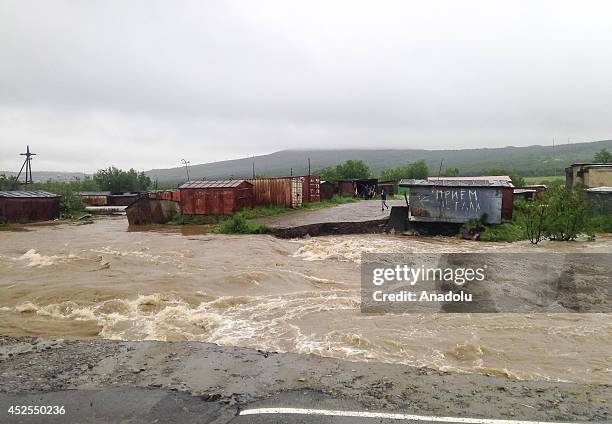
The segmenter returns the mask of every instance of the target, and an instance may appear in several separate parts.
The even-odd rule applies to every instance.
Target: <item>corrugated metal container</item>
[[[101,196],[83,196],[83,199],[86,205],[91,206],[106,206],[107,204],[107,196],[103,195],[99,195]]]
[[[378,179],[352,179],[350,180],[342,180],[338,181],[338,192],[342,195],[355,196],[363,198],[368,199],[372,198],[375,193],[378,192]]]
[[[126,214],[130,225],[164,224],[171,220],[174,216],[180,214],[180,208],[178,203],[170,200],[158,199],[151,199],[147,197],[140,198],[126,208]]]
[[[392,196],[396,194],[396,186],[397,182],[395,181],[387,181],[383,182],[379,182],[378,185],[378,192],[379,194],[383,188],[387,194],[387,195]]]
[[[586,198],[590,201],[594,208],[598,213],[605,214],[612,214],[612,187],[603,186],[603,187],[592,188],[586,190]]]
[[[438,177],[428,177],[427,180],[430,181],[485,181],[489,182],[496,181],[501,181],[511,183],[512,181],[510,176],[502,175],[497,175],[493,176],[460,176],[446,177],[442,176]]]
[[[320,199],[323,200],[328,200],[332,198],[335,194],[337,190],[337,186],[333,183],[328,181],[321,181],[320,186]]]
[[[148,197],[151,199],[165,200],[174,201],[180,201],[180,194],[179,190],[161,190],[157,191],[153,191],[148,193]]]
[[[224,215],[236,213],[244,209],[253,207],[253,185],[249,182],[245,180],[204,180],[202,181],[191,181],[180,186],[181,211],[183,214],[196,215]]]
[[[341,195],[352,196],[356,196],[357,194],[355,181],[351,180],[344,180],[342,181],[338,181],[337,186],[338,184],[338,193]]]
[[[301,177],[303,182],[302,187],[303,201],[310,202],[317,202],[321,200],[320,193],[320,177],[311,175]]]
[[[133,202],[139,198],[139,194],[131,193],[129,194],[119,194],[111,195],[107,196],[107,206],[129,206]]]
[[[43,191],[9,191],[7,192],[0,192],[0,222],[17,222],[40,221],[52,220],[59,218],[59,206],[61,197],[55,194]]]
[[[502,217],[501,215],[502,220],[512,220],[513,209],[514,193],[514,189],[512,185],[509,187],[503,187],[502,190]]]
[[[486,214],[486,223],[498,224],[512,216],[512,198],[513,188],[511,184],[503,181],[469,180],[439,181],[417,180],[401,180],[399,186],[409,188],[409,219],[413,221],[459,223],[464,223],[471,219],[480,219]]]
[[[300,177],[280,177],[276,178],[260,178],[247,180],[253,185],[253,196],[254,206],[261,206],[282,205],[294,208],[301,207],[303,198],[302,193],[303,182]]]
[[[84,202],[87,206],[107,206],[107,196],[111,194],[110,192],[79,192],[79,194],[82,198]]]

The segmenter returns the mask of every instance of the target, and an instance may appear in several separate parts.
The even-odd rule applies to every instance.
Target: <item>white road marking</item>
[[[426,416],[397,413],[374,412],[360,411],[326,410],[318,409],[283,408],[261,408],[242,410],[239,415],[285,414],[314,415],[348,417],[373,418],[379,418],[399,420],[406,420],[436,422],[464,423],[469,424],[570,424],[566,423],[541,421],[528,421],[516,420],[494,419],[471,418],[461,417],[448,417]]]

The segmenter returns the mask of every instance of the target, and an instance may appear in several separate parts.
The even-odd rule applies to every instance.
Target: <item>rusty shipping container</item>
[[[107,197],[112,193],[108,192],[79,192],[79,194],[87,206],[107,206]]]
[[[396,190],[397,182],[395,181],[387,181],[383,182],[379,182],[378,185],[378,193],[380,194],[381,190],[383,189],[386,191],[387,195],[392,196],[396,194]]]
[[[169,222],[173,218],[180,213],[180,207],[178,202],[162,199],[152,199],[147,196],[138,199],[126,208],[126,214],[128,219],[129,225],[163,224]]]
[[[260,178],[246,180],[253,184],[253,198],[254,206],[265,206],[280,205],[295,208],[302,206],[303,197],[302,193],[303,185],[302,177],[277,177],[273,178]]]
[[[320,177],[311,175],[300,177],[303,183],[302,186],[303,201],[308,202],[317,202],[321,200],[320,193]]]
[[[378,192],[378,179],[352,179],[348,180],[338,180],[338,192],[340,195],[361,197],[367,199],[371,198],[374,194]]]
[[[44,191],[37,190],[35,191],[8,191],[0,192],[0,222],[16,222],[43,221],[56,219],[60,216],[59,207],[61,196]]]
[[[124,194],[112,194],[107,196],[107,206],[128,206],[139,198],[139,194],[135,193],[128,193]]]
[[[409,188],[409,220],[414,221],[452,223],[464,223],[471,219],[480,219],[486,216],[486,223],[499,224],[505,219],[510,219],[512,214],[513,186],[509,182],[501,181],[469,180],[439,181],[417,180],[401,180],[399,186]]]
[[[180,202],[180,190],[159,190],[157,191],[150,191],[147,196],[151,199],[166,200]]]
[[[323,200],[328,200],[332,198],[336,193],[337,192],[337,188],[336,184],[333,183],[328,181],[321,181],[320,184],[320,199]]]
[[[249,182],[245,180],[204,180],[200,181],[191,181],[184,184],[179,187],[180,193],[181,214],[198,215],[227,215],[235,213],[247,208],[253,207],[253,185]]]

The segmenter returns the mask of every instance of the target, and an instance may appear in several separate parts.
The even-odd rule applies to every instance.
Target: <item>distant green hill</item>
[[[383,169],[395,167],[417,160],[425,160],[433,176],[437,173],[442,159],[444,160],[443,168],[458,168],[462,175],[477,175],[492,169],[502,169],[511,174],[516,174],[528,177],[563,175],[565,167],[574,162],[590,162],[597,151],[605,148],[612,152],[612,140],[570,144],[555,146],[538,146],[445,150],[400,149],[286,150],[256,157],[194,165],[190,167],[190,175],[192,179],[208,178],[234,178],[251,177],[253,160],[255,161],[255,171],[257,175],[276,176],[289,175],[292,168],[294,175],[307,175],[308,158],[311,158],[312,172],[352,159],[363,160],[376,175]],[[176,184],[185,181],[186,176],[184,167],[165,169],[155,169],[145,172],[153,179],[158,179],[160,183]],[[49,179],[60,181],[83,177],[83,173],[57,172],[35,172],[33,174],[35,181],[45,181]],[[15,175],[12,171],[5,175]]]
[[[397,167],[406,163],[418,160],[425,160],[432,174],[436,174],[443,158],[443,168],[459,168],[461,175],[476,175],[490,169],[502,169],[510,173],[525,176],[543,176],[562,175],[565,167],[575,162],[590,162],[597,151],[605,147],[612,152],[612,140],[584,143],[577,143],[555,146],[538,146],[468,149],[455,150],[387,149],[339,150],[285,150],[266,155],[249,158],[194,165],[190,167],[190,175],[192,179],[207,178],[239,178],[251,176],[253,160],[255,164],[256,175],[277,176],[289,175],[292,168],[294,175],[307,175],[308,158],[310,158],[313,173],[320,169],[352,159],[363,160],[376,175],[384,168]],[[184,168],[179,167],[167,169],[156,169],[146,172],[150,177],[161,182],[176,183],[186,180]]]

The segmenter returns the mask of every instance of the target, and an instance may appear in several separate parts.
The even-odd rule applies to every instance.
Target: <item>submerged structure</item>
[[[409,220],[419,222],[458,223],[464,223],[472,219],[483,219],[486,223],[495,224],[500,224],[503,220],[512,218],[513,186],[509,181],[477,179],[479,180],[422,180],[406,179],[400,181],[399,186],[407,188],[409,193]]]
[[[126,209],[126,214],[128,219],[129,225],[139,225],[160,224],[164,224],[173,219],[176,215],[180,214],[180,207],[179,203],[171,200],[159,199],[151,199],[147,196],[143,196],[130,204]]]

